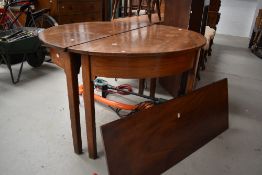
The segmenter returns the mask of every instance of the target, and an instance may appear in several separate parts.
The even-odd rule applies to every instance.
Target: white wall
[[[257,0],[222,0],[221,4],[220,13],[221,11],[221,16],[219,24],[218,23],[217,33],[236,36],[249,37],[255,12],[256,12],[257,4],[258,4]]]

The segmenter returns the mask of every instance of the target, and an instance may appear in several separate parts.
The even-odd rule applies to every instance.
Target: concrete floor
[[[99,175],[106,175],[107,171],[104,153],[99,130],[99,126],[103,124],[117,119],[115,113],[100,104],[96,104],[97,127],[99,159],[95,160],[88,159],[87,152],[85,126],[83,112],[84,112],[82,98],[80,106],[84,154],[78,155],[73,153],[65,77],[63,71],[52,64],[46,63],[38,69],[33,69],[26,64],[22,73],[21,82],[16,85],[11,84],[9,73],[4,65],[0,65],[0,175],[44,175],[48,174],[65,175],[91,175],[96,172]],[[197,84],[200,87],[217,80],[227,77],[229,82],[230,128],[225,132],[175,166],[163,174],[171,175],[262,175],[262,169],[262,60],[251,54],[247,47],[248,39],[245,38],[217,35],[213,49],[213,56],[208,58],[207,69],[201,73],[201,81]],[[136,80],[120,80],[117,82],[110,80],[114,83],[120,84],[126,82],[133,84],[136,88],[137,84]],[[157,93],[165,98],[170,98],[160,87]],[[131,103],[134,103],[142,99],[132,99]]]

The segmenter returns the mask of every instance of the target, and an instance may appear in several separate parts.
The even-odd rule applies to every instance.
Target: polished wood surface
[[[143,15],[139,16],[135,16],[127,18],[120,18],[113,20],[115,21],[132,22],[141,23],[141,21],[143,21],[150,22],[147,15]],[[164,18],[163,17],[162,15],[161,20],[160,22],[159,19],[159,18],[157,14],[152,14],[151,17],[151,24],[160,24],[162,23]],[[145,80],[146,79],[142,80],[143,79],[139,80],[139,94],[143,94],[144,88],[144,84]],[[149,87],[151,88],[150,91],[151,95],[154,96],[151,94],[155,93],[155,90],[153,90],[157,87],[153,87],[151,86]],[[154,86],[154,85],[156,81],[154,82],[152,82],[151,85],[152,85]],[[142,2],[140,0],[138,1]],[[138,14],[140,13],[138,12],[137,12]],[[140,4],[141,6],[141,3]]]
[[[187,29],[189,24],[190,15],[191,7],[191,1],[193,0],[165,0],[165,1],[164,24],[167,25],[184,28]]]
[[[227,80],[223,80],[195,91],[181,98],[175,99],[125,118],[101,126],[102,136],[105,148],[107,162],[110,175],[159,175],[191,154],[217,136],[228,128],[228,93]]]
[[[69,51],[80,53],[87,53],[90,55],[95,55],[118,56],[122,56],[123,58],[126,56],[161,56],[169,54],[181,54],[181,53],[199,49],[204,45],[206,41],[204,37],[198,33],[183,29],[169,26],[161,25],[152,25],[147,27],[123,33],[91,42],[75,46],[69,48]]]
[[[95,40],[110,36],[121,33],[140,28],[150,25],[153,25],[143,16],[139,17],[134,17],[130,19],[115,20],[114,22],[94,22],[78,23],[63,25],[61,25],[47,29],[40,33],[39,32],[39,37],[45,44],[49,46],[54,47],[61,49],[65,49],[68,47]]]
[[[91,73],[92,77],[99,76],[103,77],[136,79],[139,78],[153,78],[179,74],[179,73],[193,69],[195,61],[197,58],[198,50],[193,50],[193,51],[179,55],[174,55],[172,54],[160,57],[161,56],[145,56],[147,57],[141,56],[134,57],[124,56],[126,57],[120,56],[91,56],[91,62],[92,68]],[[190,87],[191,90],[194,87]]]
[[[189,24],[189,30],[192,30],[197,32],[200,33],[204,34],[204,30],[202,33],[203,28],[205,28],[207,20],[207,13],[208,12],[204,13],[205,7],[209,6],[210,0],[192,0],[191,9],[190,19]]]

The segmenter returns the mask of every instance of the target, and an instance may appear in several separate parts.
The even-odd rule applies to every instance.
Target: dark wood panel
[[[197,50],[181,55],[172,54],[164,56],[160,56],[152,57],[141,56],[137,59],[133,57],[126,56],[122,57],[116,56],[102,56],[98,57],[94,56],[90,57],[92,58],[91,63],[93,68],[92,71],[92,76],[98,76],[126,78],[149,78],[160,77],[178,74],[186,70],[189,70],[193,68],[196,55],[199,51]]]
[[[178,96],[180,92],[179,91],[181,87],[181,82],[182,74],[175,76],[171,76],[159,78],[159,83],[161,86],[162,87],[170,94],[174,97],[177,97]]]
[[[218,12],[212,11],[208,11],[208,26],[209,26],[214,29],[216,30],[217,27],[216,27],[219,22],[220,18],[220,13]]]
[[[193,0],[165,0],[165,4],[164,21],[164,25],[168,25],[177,27],[186,28],[187,30],[189,23],[191,6],[191,1]]]
[[[213,11],[214,11],[218,12],[220,8],[221,4],[221,0],[210,0],[210,9],[208,10]]]
[[[165,3],[164,22],[163,24],[172,26],[184,28],[188,29],[189,25],[192,0],[165,0],[164,3]],[[177,76],[173,76],[160,78],[159,81],[162,87],[167,91],[173,96],[176,97],[178,93],[178,89],[180,88],[180,77],[179,75]],[[198,29],[194,30],[197,31],[197,30]]]
[[[191,12],[189,24],[189,29],[198,32],[199,34],[204,27],[205,29],[207,17],[207,13],[208,12],[204,13],[205,9],[209,4],[209,0],[192,0],[191,8]],[[203,32],[202,34],[204,34]]]
[[[158,175],[162,173],[185,158],[224,131],[228,128],[228,93],[227,80],[225,79],[195,91],[183,97],[169,101],[165,103],[123,119],[118,120],[105,125],[101,126],[102,136],[104,143],[107,161],[110,175]]]

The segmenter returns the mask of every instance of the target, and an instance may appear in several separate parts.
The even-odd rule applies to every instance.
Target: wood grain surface
[[[99,39],[117,34],[144,27],[151,25],[158,22],[154,16],[154,20],[151,24],[145,15],[141,16],[115,20],[112,22],[95,22],[77,23],[57,26],[46,29],[42,32],[39,35],[40,40],[50,47],[55,47],[61,49],[65,49],[68,47]]]
[[[206,40],[202,35],[195,32],[184,29],[169,26],[161,25],[152,25],[147,27],[141,28],[109,37],[94,41],[75,46],[69,48],[69,51],[77,53],[83,53],[91,55],[124,56],[159,56],[172,53],[176,53],[179,54],[198,49],[202,47],[205,44]]]
[[[227,129],[228,127],[228,93],[227,80],[225,79],[202,88],[191,93],[186,96],[177,99],[171,100],[163,104],[155,106],[153,108],[140,112],[129,117],[112,122],[101,126],[102,136],[104,142],[106,157],[110,175],[159,175],[191,154]]]
[[[131,79],[140,78],[153,78],[174,75],[193,69],[197,56],[198,50],[194,50],[183,54],[170,54],[163,56],[140,56],[136,57],[128,56],[105,56],[107,55],[101,56],[91,56],[91,71],[92,77],[97,76],[107,77],[116,78],[114,77],[121,78],[127,78]]]
[[[172,26],[179,27],[187,29],[189,24],[190,15],[191,7],[191,1],[193,0],[165,0],[165,1],[164,24],[167,25]]]

